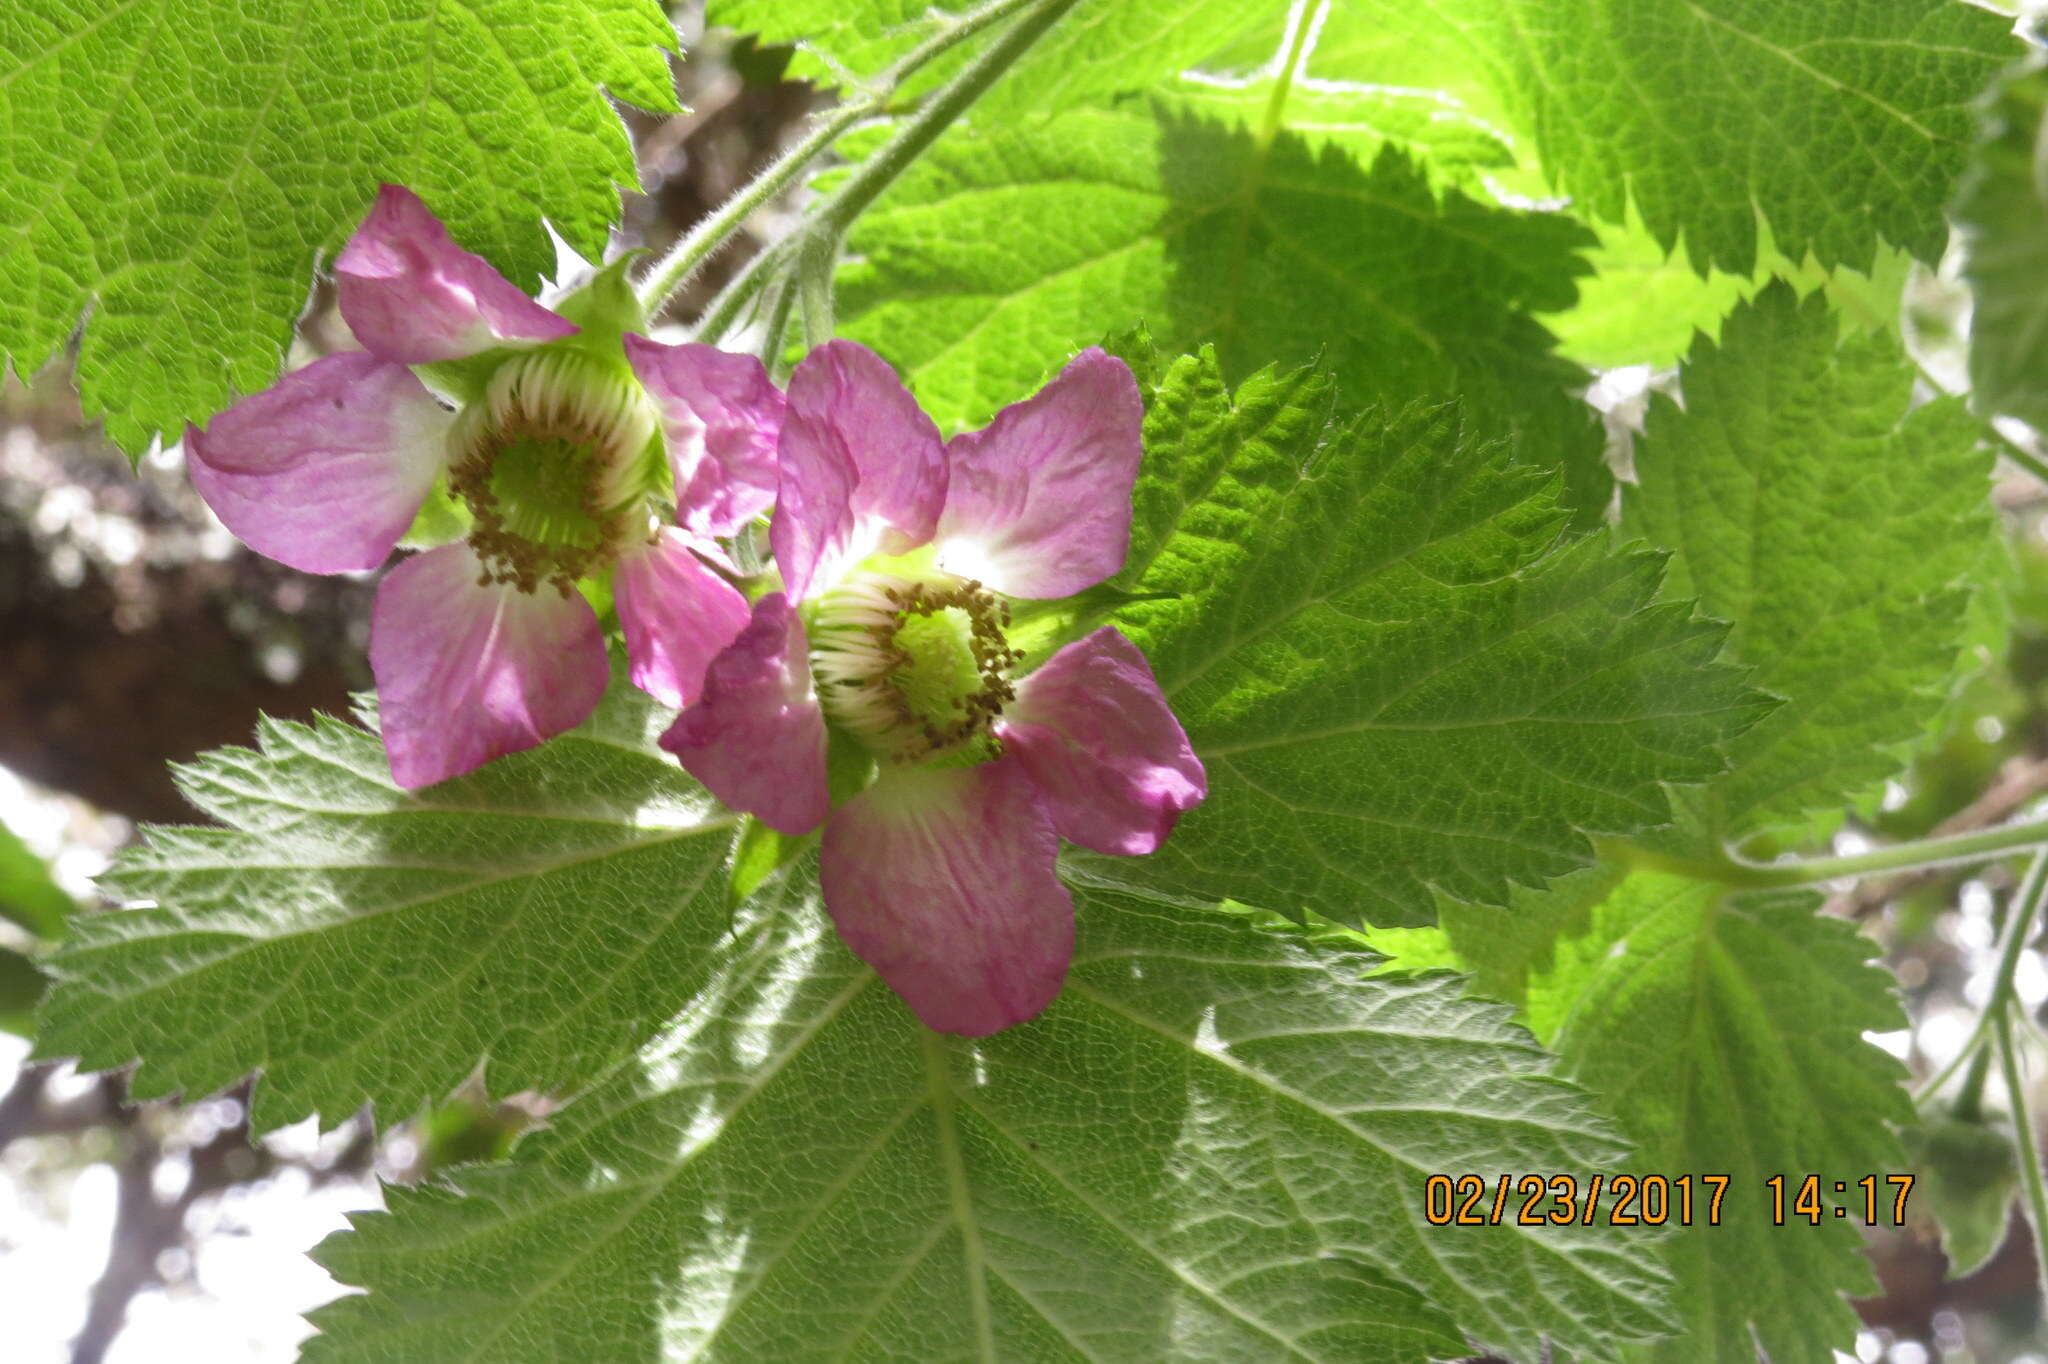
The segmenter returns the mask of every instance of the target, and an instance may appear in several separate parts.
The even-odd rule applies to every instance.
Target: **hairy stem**
[[[952,20],[880,74],[864,93],[824,113],[811,131],[676,243],[652,268],[639,288],[641,304],[652,317],[708,259],[725,246],[754,212],[794,182],[812,161],[854,125],[884,110],[910,76],[941,54],[1038,0],[992,0]]]
[[[749,300],[763,288],[772,273],[792,269],[813,276],[803,298],[808,330],[817,316],[830,317],[817,295],[819,262],[836,263],[841,239],[851,223],[961,115],[1079,0],[1031,0],[1025,4],[1009,3],[1004,11],[1022,10],[1018,19],[913,114],[888,141],[860,163],[788,238],[760,254],[712,301],[697,329],[698,340],[715,341],[731,331]],[[824,286],[829,298],[829,263]]]
[[[817,209],[808,230],[836,239],[934,140],[977,100],[1062,17],[1077,4],[1079,0],[1031,0],[1019,19],[929,100],[878,150],[864,160]]]

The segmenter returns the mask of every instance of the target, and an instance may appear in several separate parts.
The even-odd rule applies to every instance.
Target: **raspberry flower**
[[[779,499],[769,536],[786,590],[761,597],[746,628],[709,667],[701,699],[684,711],[660,742],[716,795],[788,835],[823,826],[821,877],[826,906],[844,940],[934,1029],[978,1037],[1037,1015],[1059,991],[1073,948],[1073,900],[1054,870],[1060,837],[1106,854],[1148,854],[1207,792],[1204,772],[1138,648],[1106,626],[1062,648],[1033,671],[1013,641],[1012,602],[1065,599],[1113,575],[1126,559],[1143,408],[1129,368],[1096,348],[1081,353],[1034,397],[1004,409],[987,428],[945,440],[886,364],[859,344],[834,340],[811,353],[792,374],[779,447]]]
[[[362,349],[319,359],[185,433],[192,482],[227,527],[256,551],[309,573],[374,569],[414,528],[437,485],[446,489],[442,522],[467,534],[400,563],[378,586],[368,647],[393,777],[409,789],[448,778],[572,728],[589,715],[604,689],[609,666],[598,614],[579,589],[611,587],[635,684],[674,707],[696,700],[707,664],[749,621],[746,600],[713,566],[724,561],[716,542],[768,508],[774,497],[774,446],[784,404],[759,361],[700,345],[666,346],[632,333],[645,322],[617,261],[552,309],[527,296],[479,257],[456,246],[439,220],[411,191],[387,184],[335,263],[340,311]]]

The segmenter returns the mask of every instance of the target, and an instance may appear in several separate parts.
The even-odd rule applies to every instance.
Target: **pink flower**
[[[526,749],[583,721],[603,692],[609,667],[600,622],[578,585],[609,576],[635,684],[674,707],[696,700],[709,661],[747,625],[746,599],[710,565],[723,560],[716,544],[774,501],[774,448],[785,402],[758,360],[700,345],[660,345],[628,330],[644,323],[618,268],[609,267],[551,311],[451,240],[443,225],[411,191],[387,184],[335,263],[341,313],[363,349],[315,360],[185,436],[192,482],[232,532],[257,551],[308,573],[374,569],[405,536],[438,483],[466,513],[468,536],[404,561],[380,583],[372,617],[370,656],[393,778],[411,788],[465,773],[496,756]],[[672,480],[676,525],[656,513]]]
[[[1083,352],[1035,396],[1003,410],[987,428],[945,441],[886,364],[860,345],[837,340],[815,350],[793,373],[779,447],[779,501],[769,535],[787,590],[760,599],[746,628],[709,667],[702,694],[661,740],[719,798],[794,836],[824,824],[821,871],[826,906],[843,938],[932,1028],[978,1037],[1037,1015],[1060,990],[1073,948],[1073,900],[1054,870],[1060,837],[1105,854],[1148,854],[1207,792],[1205,774],[1139,650],[1110,627],[1085,636],[1016,680],[1010,599],[1064,599],[1116,573],[1128,553],[1132,490],[1141,454],[1141,401],[1128,367],[1096,348]],[[872,783],[833,808],[832,785],[867,764],[878,770]]]

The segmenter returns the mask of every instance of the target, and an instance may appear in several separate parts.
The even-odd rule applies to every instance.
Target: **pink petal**
[[[381,726],[395,781],[411,789],[469,772],[493,758],[528,749],[583,722],[605,690],[608,669],[603,638],[595,614],[583,597],[548,587],[529,595],[508,584],[479,585],[482,566],[467,544],[457,542],[408,559],[391,572],[379,587],[372,613],[369,656],[378,691]]]
[[[788,393],[789,406],[779,447],[781,473],[778,508],[770,538],[785,581],[796,600],[806,600],[822,567],[828,577],[844,562],[875,551],[902,553],[930,541],[946,494],[945,449],[937,430],[888,365],[868,349],[848,340],[833,340],[811,352],[792,373]]]
[[[986,429],[957,435],[948,445],[950,485],[937,532],[941,565],[1016,598],[1067,597],[1116,573],[1128,552],[1133,487],[1142,454],[1142,400],[1128,366],[1097,348],[1077,354],[1037,395],[1003,409]]]
[[[693,704],[700,695],[709,663],[746,628],[751,615],[744,596],[693,552],[691,536],[668,527],[652,543],[631,549],[620,558],[614,581],[614,598],[627,646],[632,682],[668,706],[680,708]]]
[[[405,367],[362,352],[347,352],[319,359],[217,415],[204,432],[188,426],[184,442],[192,484],[231,532],[258,552],[305,572],[328,573],[373,568],[382,562],[410,525],[448,457],[444,436],[453,418]]]
[[[385,183],[368,214],[335,262],[340,311],[356,338],[374,354],[409,365],[458,359],[504,344],[535,344],[575,333],[577,328],[528,296],[478,256],[455,245],[440,220],[409,189]]]
[[[659,741],[723,803],[751,813],[782,834],[800,835],[816,827],[829,813],[824,718],[809,679],[807,639],[794,607],[786,595],[772,592],[755,605],[751,622],[707,670],[701,699],[683,713]]]
[[[873,786],[831,814],[821,849],[821,880],[826,906],[843,938],[931,1029],[979,1037],[1033,1017],[1060,991],[1074,946],[1072,897],[1055,873],[1057,838],[1027,775],[1011,761],[1005,760],[966,769],[888,768]]]
[[[629,333],[622,338],[629,363],[660,409],[676,486],[680,523],[703,536],[729,536],[775,502],[777,478],[776,449],[787,402],[758,358],[701,344],[666,345]]]
[[[1180,814],[1206,797],[1206,774],[1139,649],[1110,626],[1065,647],[1018,683],[1018,699],[1007,709],[1000,733],[1005,749],[1031,777],[1041,793],[1060,836],[1104,854],[1138,855],[1153,852],[1168,836]]]

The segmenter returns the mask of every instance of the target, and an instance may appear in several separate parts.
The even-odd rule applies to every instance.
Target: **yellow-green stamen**
[[[468,539],[485,566],[487,581],[512,583],[528,593],[549,581],[564,592],[614,558],[630,530],[657,420],[636,381],[571,350],[541,350],[506,361],[492,377],[486,396],[463,410],[451,435],[456,453],[449,469],[450,492],[467,504],[475,520]]]
[[[947,756],[990,757],[995,745],[990,726],[1016,694],[1007,677],[1021,657],[1006,641],[1009,605],[977,583],[935,573],[912,578],[871,570],[858,573],[820,600],[811,631],[813,668],[828,716],[878,754],[901,763]]]

